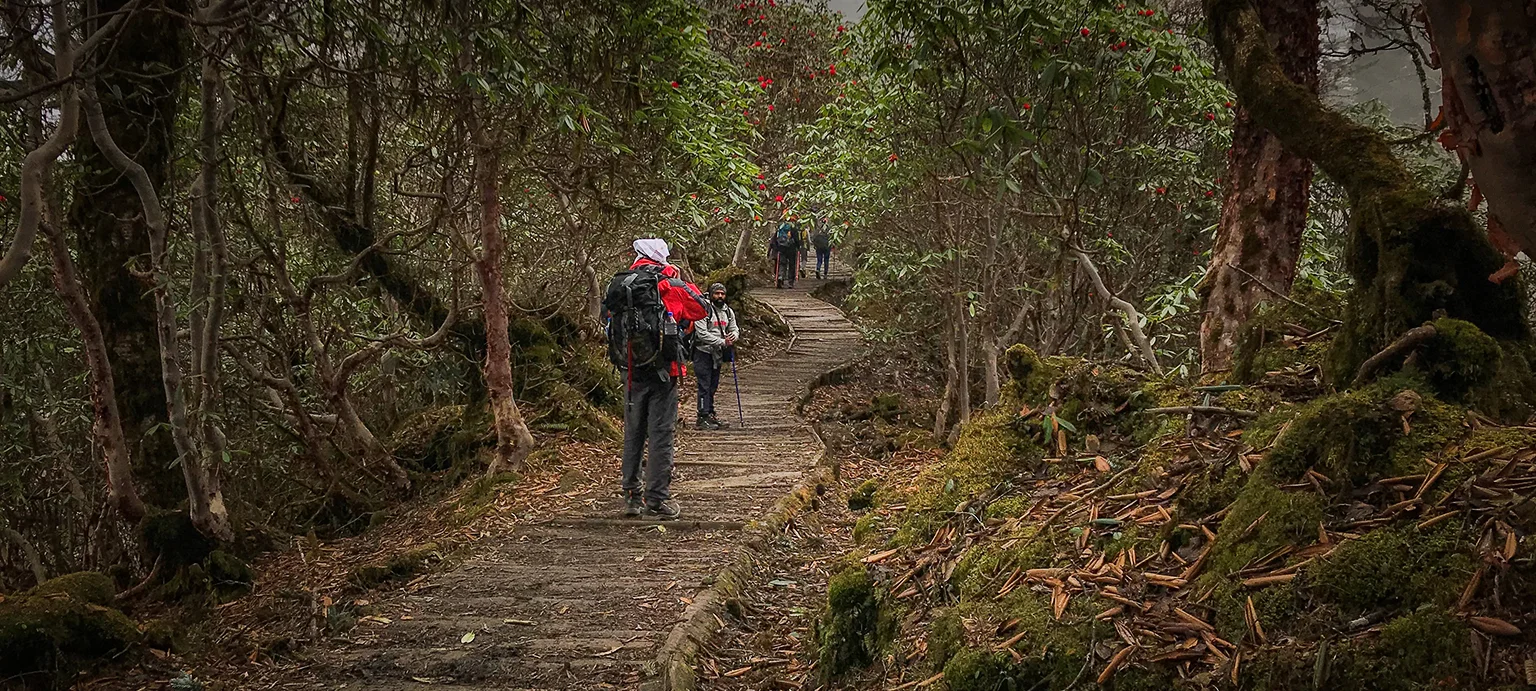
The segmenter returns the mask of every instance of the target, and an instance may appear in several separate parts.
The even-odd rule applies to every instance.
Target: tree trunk
[[[125,521],[135,525],[148,514],[133,477],[132,461],[118,406],[115,379],[102,330],[86,299],[61,232],[50,223],[43,225],[53,263],[53,284],[65,307],[67,315],[80,333],[89,377],[89,389],[93,412],[92,432],[102,453],[109,501]]]
[[[201,534],[226,543],[234,538],[217,473],[209,471],[210,447],[217,453],[223,445],[218,433],[204,436],[205,429],[194,415],[189,416],[188,393],[181,356],[176,295],[172,288],[167,239],[168,221],[156,187],[146,168],[128,156],[112,137],[100,103],[90,87],[82,98],[92,138],[105,159],[127,179],[134,189],[147,231],[149,247],[149,271],[144,276],[155,303],[155,325],[163,393],[168,416],[168,424],[180,463],[191,521]]]
[[[951,322],[947,327],[945,335],[946,356],[945,361],[945,385],[938,410],[935,415],[933,434],[936,441],[943,441],[948,424],[948,419],[953,409],[952,406],[958,385],[957,351],[954,335],[956,326]]]
[[[750,246],[751,238],[751,234],[754,226],[750,223],[743,222],[742,227],[735,250],[733,254],[732,265],[739,268],[745,268],[745,264]]]
[[[78,266],[110,359],[125,436],[136,445],[128,450],[149,505],[172,506],[181,501],[183,482],[176,465],[177,451],[166,429],[167,408],[161,381],[153,298],[129,268],[149,254],[148,227],[135,186],[112,165],[90,137],[80,137],[71,152],[81,169],[69,213],[70,225],[78,229]],[[111,62],[91,66],[101,71],[94,81],[110,136],[123,149],[131,152],[155,187],[165,186],[172,167],[174,126],[182,106],[184,70],[166,67],[186,65],[184,20],[169,13],[136,11],[113,39],[113,50],[102,52]],[[126,6],[129,0],[100,0],[88,25],[104,24]]]
[[[535,442],[517,406],[513,393],[513,379],[507,310],[502,288],[503,280],[502,262],[505,246],[501,228],[501,205],[499,199],[500,152],[498,139],[489,133],[475,112],[478,104],[471,104],[467,125],[471,132],[474,155],[474,177],[479,199],[479,229],[481,252],[475,263],[481,286],[487,341],[486,345],[485,376],[497,442],[488,474],[520,470]]]
[[[1283,149],[1278,139],[1253,120],[1246,107],[1239,107],[1228,159],[1227,184],[1209,268],[1200,288],[1205,310],[1200,328],[1202,371],[1209,373],[1229,370],[1240,327],[1250,318],[1258,304],[1289,292],[1296,272],[1306,220],[1312,163]],[[1269,32],[1284,74],[1313,93],[1318,90],[1318,62],[1320,55],[1317,0],[1270,0],[1259,5],[1260,21]]]
[[[1447,117],[1447,124],[1453,127],[1459,149],[1498,224],[1530,256],[1536,257],[1536,194],[1532,190],[1530,175],[1536,168],[1536,14],[1526,0],[1427,0],[1423,3],[1445,81],[1447,111],[1453,99],[1459,102],[1458,117]]]
[[[1348,267],[1353,278],[1343,328],[1333,344],[1326,372],[1332,381],[1348,381],[1360,363],[1408,329],[1421,325],[1443,309],[1449,316],[1469,321],[1494,338],[1524,340],[1530,335],[1524,319],[1524,297],[1516,280],[1494,285],[1488,277],[1504,265],[1504,257],[1490,245],[1465,208],[1445,204],[1418,183],[1381,134],[1325,106],[1316,95],[1287,78],[1269,43],[1259,17],[1248,0],[1205,0],[1210,32],[1234,88],[1257,122],[1273,133],[1290,150],[1311,160],[1346,191],[1351,206]]]

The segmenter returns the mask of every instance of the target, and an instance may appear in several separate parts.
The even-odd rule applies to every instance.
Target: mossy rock
[[[80,602],[102,606],[108,606],[112,604],[116,591],[111,579],[100,572],[85,571],[56,577],[43,582],[26,593],[27,596],[46,597],[65,596]]]
[[[883,520],[877,513],[867,513],[859,518],[854,525],[851,536],[856,545],[874,544],[880,538],[880,530]]]
[[[865,667],[875,661],[894,636],[896,624],[895,616],[881,600],[867,570],[861,566],[854,566],[841,571],[829,581],[827,604],[815,632],[819,649],[818,656],[820,672],[825,680],[835,679],[853,670]]]
[[[905,409],[904,401],[901,393],[888,392],[875,395],[871,400],[870,411],[873,416],[892,424],[898,421]]]
[[[1358,639],[1345,646],[1330,666],[1328,687],[1371,691],[1417,691],[1433,689],[1475,689],[1471,679],[1475,668],[1467,627],[1443,609],[1430,607],[1397,618],[1384,625],[1377,639]]]
[[[1403,527],[1384,528],[1339,545],[1328,557],[1307,570],[1305,581],[1308,591],[1324,601],[1337,604],[1349,615],[1385,608],[1413,609],[1426,604],[1451,607],[1477,567],[1475,561],[1460,545],[1458,530],[1448,526],[1441,526],[1426,533]]]
[[[1396,375],[1362,388],[1319,398],[1300,407],[1264,459],[1266,469],[1286,483],[1300,478],[1312,467],[1335,480],[1357,483],[1379,476],[1409,474],[1422,470],[1423,458],[1461,434],[1466,412],[1423,392],[1429,388],[1415,377]],[[1409,431],[1403,431],[1406,415]]]
[[[155,594],[161,599],[168,601],[202,601],[212,605],[232,600],[249,593],[254,584],[255,575],[251,567],[237,557],[222,550],[214,550],[202,562],[184,565],[176,569],[170,578],[156,588]]]
[[[850,493],[847,503],[849,509],[855,511],[867,510],[874,505],[876,492],[879,488],[879,483],[872,478],[862,483]]]
[[[948,691],[1019,691],[1029,687],[1021,684],[1010,656],[1003,652],[971,649],[962,651],[952,657],[943,668],[944,678]]]
[[[1251,476],[1223,520],[1209,558],[1205,577],[1224,579],[1247,565],[1253,560],[1288,545],[1304,546],[1316,540],[1318,526],[1323,518],[1323,502],[1316,494],[1308,492],[1291,492],[1280,489],[1274,479],[1261,472]]]
[[[1203,468],[1193,472],[1187,477],[1183,490],[1179,493],[1176,501],[1179,516],[1188,520],[1196,520],[1214,514],[1232,503],[1247,483],[1248,477],[1236,463],[1227,463],[1218,466]]]
[[[355,569],[351,576],[352,583],[364,589],[371,589],[392,581],[407,579],[424,572],[434,563],[441,561],[442,556],[436,543],[429,543],[398,554],[383,562],[361,566]]]
[[[147,622],[142,626],[143,634],[143,645],[158,650],[175,653],[183,653],[187,651],[186,625],[168,618],[162,618]]]
[[[110,659],[139,642],[141,638],[137,625],[121,612],[109,607],[114,593],[110,579],[100,573],[79,573],[47,581],[27,593],[0,601],[0,680],[28,677],[35,687],[67,687],[75,673],[98,661]]]
[[[699,284],[700,289],[707,291],[712,284],[719,283],[726,287],[728,301],[734,302],[746,295],[749,290],[749,273],[742,269],[734,266],[727,266],[716,270],[706,275]]]
[[[953,449],[940,463],[926,467],[916,480],[920,489],[909,505],[919,510],[938,509],[950,510],[963,498],[990,489],[1003,480],[1036,468],[1044,454],[1040,446],[1028,436],[1038,430],[1038,425],[1031,426],[1020,421],[1017,409],[998,406],[977,414],[963,426]]]
[[[599,409],[615,415],[623,415],[623,381],[618,371],[607,359],[605,351],[599,346],[585,345],[576,348],[568,354],[563,364],[563,381],[570,387],[581,393],[588,403]]]
[[[538,430],[568,432],[578,440],[595,443],[605,441],[622,440],[622,430],[615,421],[592,404],[585,394],[561,380],[547,385],[547,408],[533,425]]]
[[[195,527],[186,511],[166,511],[151,514],[145,517],[139,527],[140,534],[149,552],[163,558],[168,569],[173,570],[185,565],[203,562],[218,546],[216,542],[201,534]]]
[[[1498,371],[1502,357],[1502,350],[1496,341],[1469,322],[1447,318],[1433,321],[1436,333],[1421,349],[1418,365],[1428,383],[1437,394],[1449,400],[1460,401],[1470,392],[1487,384]]]
[[[1000,584],[994,580],[1016,569],[1046,568],[1052,565],[1053,549],[1045,540],[1024,535],[1014,546],[1006,547],[1000,542],[984,542],[973,547],[965,552],[951,573],[949,583],[962,600],[977,600],[986,599],[989,588],[994,589]]]
[[[1026,345],[1016,344],[1006,350],[1004,356],[1004,365],[1010,383],[1015,389],[1015,395],[1026,400],[1038,400],[1045,397],[1051,384],[1059,374],[1056,369],[1041,359],[1035,351]]]

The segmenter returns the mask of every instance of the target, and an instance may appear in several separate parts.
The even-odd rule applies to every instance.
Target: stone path
[[[477,544],[476,554],[451,571],[432,576],[427,586],[405,596],[411,619],[393,621],[374,641],[324,654],[324,665],[314,670],[316,686],[350,689],[633,689],[686,607],[731,557],[745,523],[762,516],[810,470],[821,447],[792,409],[795,398],[814,377],[858,355],[863,346],[853,325],[835,308],[808,295],[820,282],[806,279],[794,290],[757,289],[754,295],[778,311],[795,332],[786,357],[775,357],[738,371],[746,429],[736,429],[736,398],[729,379],[722,383],[717,410],[733,427],[715,432],[683,431],[677,455],[673,492],[684,510],[684,520],[662,523],[620,520],[616,486],[595,492],[582,511],[518,529],[513,535]],[[473,641],[463,641],[467,632],[477,632]],[[614,486],[618,475],[618,459],[614,459]]]

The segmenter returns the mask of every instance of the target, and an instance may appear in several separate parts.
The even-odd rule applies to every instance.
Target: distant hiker
[[[810,241],[815,251],[816,256],[815,273],[817,279],[824,279],[829,277],[832,243],[830,233],[824,218],[820,220],[811,234]]]
[[[775,264],[776,287],[781,289],[787,286],[793,288],[796,280],[798,256],[800,248],[795,226],[786,220],[779,225],[770,242],[769,249],[769,257]]]
[[[792,218],[795,222],[795,234],[798,247],[798,277],[804,278],[806,274],[805,269],[805,264],[809,249],[809,240],[806,226],[793,217]]]
[[[607,332],[609,360],[624,374],[626,394],[621,486],[625,496],[624,517],[637,517],[644,513],[667,521],[680,515],[679,505],[670,495],[675,433],[679,407],[677,380],[685,374],[679,323],[691,323],[707,317],[709,304],[696,287],[680,279],[677,268],[667,263],[670,251],[664,240],[651,238],[636,240],[633,245],[637,257],[628,270],[617,273],[609,283],[603,303]],[[646,469],[643,490],[640,477],[642,462]]]
[[[723,364],[734,357],[734,347],[740,335],[734,311],[726,302],[727,294],[725,284],[715,283],[709,287],[710,303],[707,316],[693,324],[694,342],[694,372],[697,384],[697,428],[702,429],[719,429],[723,426],[717,418],[714,403],[715,394],[718,388]]]

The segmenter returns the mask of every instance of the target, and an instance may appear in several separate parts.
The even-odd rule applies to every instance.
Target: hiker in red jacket
[[[663,330],[666,352],[663,366],[633,367],[624,373],[626,383],[625,436],[622,464],[622,487],[626,501],[624,517],[637,517],[643,514],[665,520],[676,519],[680,514],[679,504],[669,495],[679,406],[678,380],[686,373],[678,343],[679,327],[706,318],[708,301],[694,285],[682,280],[676,267],[668,264],[669,248],[663,239],[637,239],[633,245],[637,255],[629,271],[660,268],[656,288],[667,314]],[[645,466],[645,483],[642,491],[640,475],[642,461]]]

